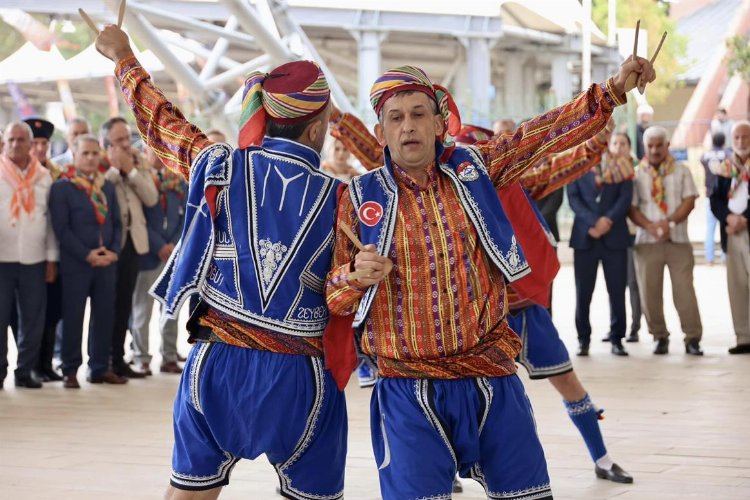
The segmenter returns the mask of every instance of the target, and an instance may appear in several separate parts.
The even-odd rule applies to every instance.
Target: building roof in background
[[[684,62],[688,68],[679,78],[688,83],[696,83],[707,71],[711,59],[718,56],[719,51],[725,43],[728,28],[743,0],[718,0],[699,9],[678,21],[677,32],[687,38],[687,56]]]

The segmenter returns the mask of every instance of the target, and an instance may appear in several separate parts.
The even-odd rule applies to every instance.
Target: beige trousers
[[[702,335],[702,326],[693,283],[693,275],[694,261],[692,247],[689,243],[667,242],[634,245],[634,252],[636,271],[642,306],[649,330],[655,339],[667,339],[669,335],[664,318],[663,303],[663,282],[665,265],[669,270],[671,280],[673,301],[678,314],[685,337],[685,342],[692,340],[700,340]]]
[[[750,344],[750,238],[747,231],[743,231],[738,235],[728,235],[726,261],[728,293],[733,323],[738,344]]]

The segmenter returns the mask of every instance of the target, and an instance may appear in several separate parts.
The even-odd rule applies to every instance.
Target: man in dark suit
[[[605,156],[601,164],[567,187],[569,204],[575,215],[569,246],[574,249],[574,266],[576,289],[576,325],[579,343],[578,356],[588,356],[591,335],[590,306],[594,290],[599,262],[603,267],[610,305],[610,338],[613,354],[621,356],[627,355],[622,343],[626,328],[625,292],[627,277],[627,249],[630,244],[626,218],[632,199],[632,163],[623,161],[620,168],[616,158]]]
[[[123,384],[128,380],[112,372],[109,367],[112,325],[114,317],[114,302],[117,253],[120,249],[121,227],[120,215],[114,188],[98,171],[100,149],[97,137],[87,134],[76,138],[74,153],[75,175],[59,180],[53,185],[50,195],[50,209],[53,227],[60,243],[60,269],[63,291],[62,369],[65,388],[80,388],[76,374],[82,362],[81,347],[84,312],[87,298],[91,297],[91,314],[88,345],[89,363],[89,383]]]

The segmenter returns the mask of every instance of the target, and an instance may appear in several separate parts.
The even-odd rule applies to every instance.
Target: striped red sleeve
[[[383,166],[384,158],[383,148],[378,142],[375,136],[369,131],[364,123],[356,117],[348,113],[343,113],[332,121],[330,133],[334,137],[342,142],[348,151],[352,153],[368,171]]]
[[[625,102],[625,96],[617,96],[614,90],[612,78],[603,84],[595,84],[568,103],[536,117],[522,124],[513,135],[508,134],[477,144],[484,157],[490,176],[497,187],[501,187],[517,180],[529,168],[545,156],[555,153],[559,153],[576,146],[591,138],[604,128],[615,107]]]
[[[126,102],[133,112],[138,130],[143,139],[155,152],[167,167],[184,178],[189,179],[190,166],[200,151],[212,144],[201,130],[186,120],[182,112],[167,99],[159,88],[154,85],[150,76],[133,55],[118,61],[114,72],[120,83],[122,92]]]

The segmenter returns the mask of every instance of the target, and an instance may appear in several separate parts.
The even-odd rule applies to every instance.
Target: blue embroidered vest
[[[439,170],[451,180],[464,210],[476,229],[483,248],[492,262],[504,275],[510,283],[528,274],[531,270],[498,197],[497,191],[488,174],[481,156],[475,148],[458,145],[446,161],[438,164]],[[349,191],[355,210],[359,214],[361,239],[364,244],[375,244],[380,255],[387,255],[393,243],[398,207],[398,190],[388,149],[385,148],[385,166],[374,170],[352,179]],[[378,289],[377,284],[368,288],[362,298],[354,320],[354,327],[360,326],[366,318]],[[368,222],[378,220],[373,225]],[[440,157],[441,151],[436,155]]]
[[[320,159],[317,153],[304,145],[284,139],[265,137],[261,147],[232,150],[224,144],[216,144],[202,151],[192,165],[184,229],[179,243],[163,273],[152,288],[152,293],[165,304],[165,312],[173,318],[189,295],[198,292],[208,305],[249,324],[280,333],[301,336],[321,336],[329,319],[324,293],[325,281],[332,257],[338,181],[318,168]]]

